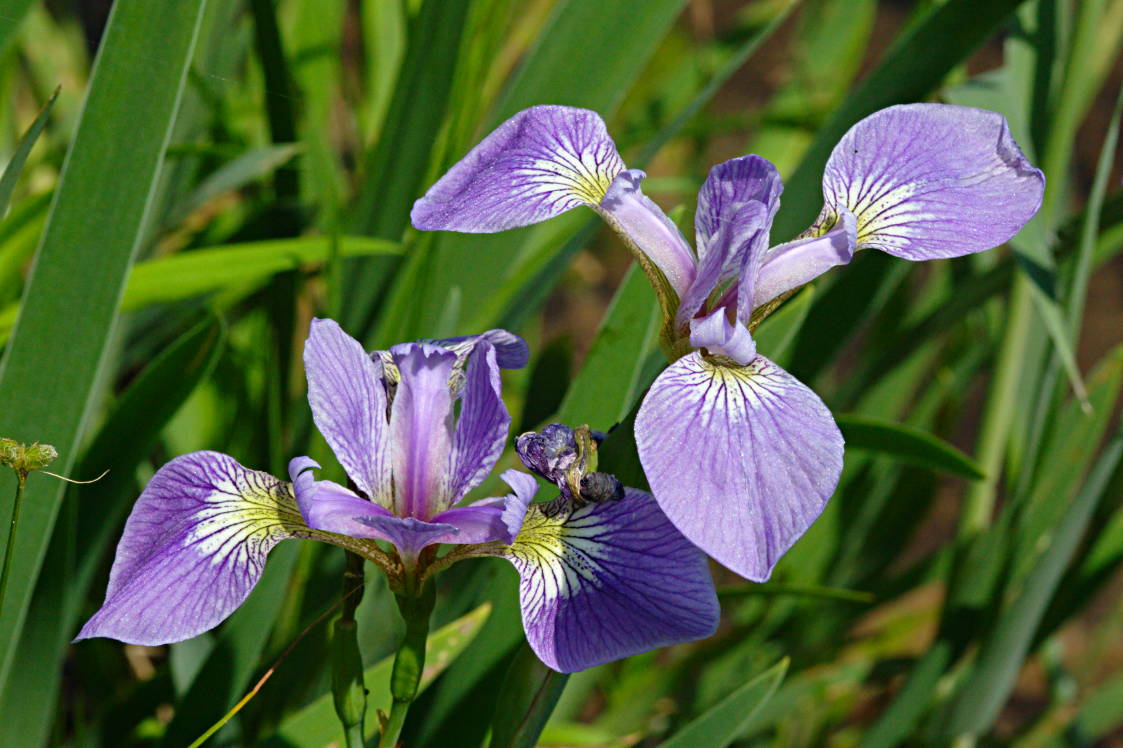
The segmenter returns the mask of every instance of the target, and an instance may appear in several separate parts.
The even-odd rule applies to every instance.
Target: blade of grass
[[[586,424],[596,429],[606,430],[625,417],[646,384],[639,381],[643,363],[651,349],[662,317],[646,275],[633,263],[618,289],[597,333],[581,370],[573,380],[558,411],[558,421],[574,426]]]
[[[131,273],[120,306],[121,311],[134,311],[158,304],[182,300],[229,288],[240,288],[245,293],[277,274],[307,265],[320,265],[327,261],[332,251],[332,239],[328,237],[304,237],[293,239],[280,239],[221,246],[183,252],[136,264]],[[339,251],[345,257],[398,254],[401,248],[394,243],[376,239],[346,236],[340,238]],[[16,304],[0,310],[0,342],[5,340],[13,325],[19,310]]]
[[[522,644],[515,656],[500,689],[495,712],[491,725],[490,748],[534,748],[544,727],[559,699],[569,679],[569,674],[556,672],[542,663],[527,644]]]
[[[59,94],[61,87],[55,89],[36,117],[21,138],[0,179],[0,219],[6,215],[16,183],[31,150],[48,121],[51,110]]]
[[[122,0],[114,4],[96,61],[80,122],[66,162],[13,335],[0,370],[0,400],[6,404],[0,417],[0,433],[26,441],[37,439],[56,445],[60,453],[59,473],[70,473],[89,413],[130,264],[147,217],[152,194],[183,87],[204,4],[203,0]],[[7,684],[16,644],[61,499],[61,486],[41,480],[27,491],[25,516],[17,532],[13,573],[5,610],[0,611],[0,684]],[[11,507],[9,482],[0,483],[4,516]]]
[[[1049,541],[1048,546],[983,643],[978,656],[978,663],[961,687],[942,732],[948,738],[980,735],[992,724],[1008,697],[1027,654],[1035,631],[1056,591],[1057,584],[1073,556],[1107,484],[1123,457],[1123,431],[1119,431],[1097,462],[1080,493],[1070,505]]]
[[[970,480],[977,480],[985,477],[983,470],[974,460],[951,445],[920,428],[852,414],[841,414],[834,416],[846,441],[847,449],[866,450],[891,456],[903,463],[945,472]]]
[[[356,232],[388,239],[399,239],[408,225],[409,210],[415,198],[419,196],[433,160],[433,145],[446,118],[451,86],[459,59],[462,31],[473,3],[469,0],[451,3],[440,0],[426,0],[409,24],[407,49],[379,138],[366,157],[364,178],[355,202],[351,224]],[[367,260],[348,263],[343,325],[361,337],[369,327],[388,280],[396,271],[399,263]],[[442,305],[447,297],[443,294],[437,297]]]
[[[688,748],[705,745],[709,748],[724,748],[738,738],[750,724],[758,712],[777,690],[788,669],[789,659],[785,658],[778,663],[746,683],[709,710],[695,719],[662,744],[660,748]]]
[[[193,212],[218,197],[237,190],[267,176],[290,162],[300,150],[299,144],[281,144],[255,148],[245,152],[217,169],[199,184],[186,199],[174,206],[166,220],[166,225],[172,227],[178,224]]]

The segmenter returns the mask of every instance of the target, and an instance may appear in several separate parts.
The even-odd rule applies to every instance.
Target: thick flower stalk
[[[731,570],[751,580],[766,581],[779,559],[820,515],[837,484],[842,467],[843,439],[828,409],[814,392],[757,351],[750,331],[786,296],[834,266],[847,264],[857,249],[875,248],[908,260],[951,258],[992,248],[1010,239],[1040,208],[1044,175],[1024,158],[1001,115],[979,109],[933,104],[888,107],[856,124],[836,146],[826,166],[823,185],[824,205],[814,225],[791,241],[770,247],[770,230],[783,186],[773,164],[754,154],[715,165],[698,195],[693,248],[659,207],[641,192],[642,171],[626,169],[599,115],[587,110],[545,105],[520,112],[487,136],[415,203],[411,217],[417,229],[488,233],[545,220],[583,204],[594,209],[623,239],[652,281],[664,313],[662,345],[671,363],[650,388],[637,415],[635,434],[641,461],[656,501],[682,534]]]
[[[570,672],[668,644],[709,636],[717,622],[716,600],[703,558],[674,528],[649,496],[638,492],[597,504],[531,504],[538,485],[532,476],[512,470],[502,475],[512,493],[464,504],[464,497],[490,474],[507,441],[510,417],[501,399],[500,369],[525,366],[528,354],[522,339],[500,330],[462,339],[404,344],[370,355],[331,320],[314,320],[304,352],[310,406],[316,423],[354,487],[315,478],[316,463],[304,456],[289,462],[290,482],[242,466],[228,455],[206,451],[180,456],[161,468],[145,488],[127,521],[110,577],[105,603],[80,631],[78,639],[100,636],[149,645],[185,640],[218,625],[243,602],[261,575],[269,550],[286,538],[313,539],[335,544],[378,564],[388,575],[409,631],[394,672],[394,702],[410,700],[422,665],[433,573],[464,557],[488,555],[510,559],[522,577],[523,617],[531,644],[549,666]],[[456,546],[440,557],[440,545]]]

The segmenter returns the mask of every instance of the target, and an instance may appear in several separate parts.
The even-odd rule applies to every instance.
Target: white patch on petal
[[[193,514],[191,524],[184,534],[183,545],[215,565],[247,565],[281,540],[293,536],[293,528],[304,525],[289,484],[276,481],[271,475],[258,471],[248,471],[214,481],[214,489],[205,496]]]

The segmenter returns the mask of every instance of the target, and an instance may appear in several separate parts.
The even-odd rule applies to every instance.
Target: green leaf
[[[164,732],[159,745],[172,748],[186,745],[222,716],[249,686],[260,661],[287,593],[299,550],[298,543],[286,543],[271,552],[264,573],[248,597],[214,635],[214,646],[199,668],[186,691],[179,695],[174,716]]]
[[[247,151],[222,166],[201,182],[185,200],[176,205],[166,221],[168,226],[174,226],[198,209],[215,199],[228,193],[233,192],[267,176],[293,159],[300,150],[299,144],[281,144],[260,147]]]
[[[93,581],[132,504],[136,469],[158,439],[159,433],[200,382],[210,375],[224,347],[225,331],[221,319],[208,315],[170,344],[140,372],[120,398],[87,449],[75,474],[86,479],[108,471],[98,482],[69,486],[61,517],[52,534],[46,564],[36,586],[28,615],[37,625],[24,629],[17,647],[12,688],[5,689],[0,707],[11,719],[0,720],[0,745],[43,745],[53,719],[61,671],[43,664],[61,662]]]
[[[638,396],[649,383],[640,381],[643,365],[652,347],[662,316],[647,278],[637,264],[633,264],[619,287],[596,335],[581,370],[574,379],[559,409],[558,421],[573,426],[586,424],[595,429],[606,430],[625,417]]]
[[[540,661],[528,644],[524,643],[514,658],[499,692],[495,714],[492,721],[491,748],[534,748],[543,729],[571,676],[552,670]]]
[[[571,373],[573,365],[573,340],[567,336],[560,336],[550,343],[539,353],[530,372],[526,389],[522,413],[516,433],[521,433],[535,429],[556,412],[571,384]]]
[[[778,663],[740,687],[712,708],[692,721],[668,740],[661,744],[661,748],[693,748],[699,746],[710,748],[722,748],[729,745],[743,733],[757,713],[776,691],[788,669],[789,659],[785,658]]]
[[[1099,459],[1080,493],[1070,504],[1024,583],[1014,590],[1010,601],[981,645],[976,665],[963,682],[941,733],[948,739],[980,735],[993,723],[1010,694],[1028,651],[1035,632],[1057,589],[1057,584],[1074,555],[1110,479],[1123,458],[1123,431],[1118,431]]]
[[[847,450],[866,450],[894,457],[899,462],[949,473],[971,480],[981,480],[985,475],[980,466],[971,458],[953,446],[919,428],[851,414],[835,416],[845,439]]]
[[[129,267],[141,236],[194,45],[204,0],[122,0],[114,4],[99,50],[88,92],[23,301],[19,317],[0,372],[0,433],[25,441],[39,440],[56,445],[60,453],[59,473],[70,473],[91,409]],[[5,608],[0,614],[0,684],[7,683],[18,640],[61,499],[62,485],[45,479],[28,487],[24,514],[15,539],[15,555]],[[0,515],[8,517],[12,502],[12,480],[0,479]]]
[[[0,179],[0,218],[6,214],[16,183],[33,146],[47,123],[51,110],[59,94],[60,88],[56,88],[39,113],[20,140]]]
[[[1078,734],[1094,739],[1104,738],[1118,729],[1123,720],[1123,672],[1116,671],[1100,684],[1082,701],[1077,717],[1077,723],[1080,729]]]
[[[262,747],[285,746],[289,748],[322,748],[338,738],[339,726],[330,693],[326,693],[313,702],[282,722],[276,734],[260,743]],[[424,690],[471,644],[490,615],[492,605],[485,603],[466,615],[442,627],[428,637],[426,644],[426,662],[419,689]],[[372,716],[378,708],[388,712],[391,702],[389,683],[394,657],[388,657],[365,670],[363,678],[368,690],[368,712],[372,717],[366,720],[367,739],[371,739],[377,731],[378,721]]]
[[[639,73],[655,51],[686,3],[685,0],[647,0],[641,14],[627,4],[605,3],[599,0],[562,0],[557,5],[523,64],[516,72],[490,120],[492,127],[530,105],[547,104],[579,106],[593,109],[605,114],[616,110]]]
[[[245,293],[274,275],[306,265],[318,265],[326,262],[332,251],[332,239],[328,237],[303,237],[292,239],[282,239],[227,245],[183,252],[139,263],[134,267],[121,301],[121,311],[133,311],[154,305],[182,300],[231,287],[240,287]],[[400,246],[384,240],[348,236],[340,238],[339,251],[345,257],[398,254]],[[0,341],[10,332],[18,311],[18,306],[12,305],[0,311]]]
[[[434,145],[445,119],[459,57],[462,31],[473,3],[469,0],[449,3],[442,0],[425,0],[409,24],[407,48],[379,140],[369,152],[366,161],[366,176],[360,188],[354,209],[353,226],[356,232],[389,239],[398,239],[407,228],[410,207],[422,191],[434,157]],[[344,327],[357,331],[365,329],[389,278],[398,267],[397,263],[364,260],[350,263],[343,319]],[[446,293],[433,297],[441,304],[445,303]]]
[[[1054,421],[1044,442],[1029,495],[1022,500],[1018,525],[1017,547],[1011,555],[1011,578],[1017,580],[1022,578],[1038,555],[1040,541],[1058,522],[1069,500],[1078,493],[1081,482],[1096,456],[1096,452],[1116,413],[1116,406],[1123,384],[1123,346],[1117,346],[1100,361],[1088,378],[1089,386],[1088,398],[1092,411],[1086,412],[1079,401],[1072,399],[1054,410]]]

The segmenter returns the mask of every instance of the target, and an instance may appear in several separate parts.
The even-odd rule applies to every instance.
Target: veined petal
[[[436,543],[455,543],[488,542],[473,538],[483,535],[483,530],[489,519],[485,504],[477,512],[460,515],[444,513],[429,521],[394,516],[390,511],[355,494],[346,488],[330,481],[316,481],[311,472],[318,464],[306,456],[290,460],[289,468],[297,503],[308,525],[314,529],[355,538],[377,539],[390,542],[403,554],[414,555],[424,547]],[[502,506],[497,506],[491,512],[491,524],[496,528],[491,541],[504,537],[501,519]]]
[[[489,233],[540,222],[583,204],[598,205],[612,181],[624,166],[600,116],[593,111],[563,106],[537,106],[519,112],[498,127],[455,165],[414,204],[411,214],[413,225],[420,230],[447,230],[474,233]]]
[[[291,460],[288,467],[297,504],[305,523],[313,529],[345,535],[356,538],[389,539],[374,531],[369,524],[359,521],[365,517],[393,517],[389,510],[357,495],[348,489],[330,481],[316,481],[311,470],[320,468],[319,464],[307,457],[298,457]]]
[[[452,443],[452,396],[449,389],[449,378],[456,360],[456,353],[428,344],[409,344],[393,348],[395,361],[401,376],[391,410],[390,424],[392,461],[395,488],[393,514],[399,517],[411,517],[428,521],[445,504],[444,493]]]
[[[768,250],[758,272],[753,293],[752,307],[756,308],[786,292],[804,285],[833,267],[848,264],[852,258],[857,244],[856,218],[847,210],[842,207],[840,219],[830,231],[819,237],[801,239],[774,247]]]
[[[666,369],[651,387],[637,415],[635,431],[639,456],[656,500],[675,526],[690,540],[734,572],[754,581],[767,581],[776,562],[817,518],[836,486],[842,467],[843,439],[829,411],[810,389],[761,355],[742,367],[719,366],[695,352],[683,357]]]
[[[704,555],[674,528],[647,493],[628,488],[622,500],[587,504],[549,514],[549,505],[533,504],[516,541],[506,554],[521,576],[520,597],[524,627],[531,647],[546,665],[561,672],[572,672],[664,646],[710,636],[716,627],[719,609]]]
[[[996,113],[975,108],[936,104],[910,104],[886,108],[855,124],[836,146],[826,166],[823,185],[825,205],[816,226],[831,225],[843,208],[857,216],[857,248],[873,247],[905,259],[916,260],[955,257],[992,248],[1010,239],[1039,210],[1044,190],[1044,174],[1029,163],[1010,134],[1005,118]]]
[[[455,543],[459,531],[453,524],[433,522],[410,517],[368,515],[356,518],[358,522],[369,527],[374,537],[386,540],[394,545],[402,555],[415,556],[423,547],[437,543]]]
[[[779,207],[783,185],[777,170],[768,160],[754,154],[729,160],[713,166],[699,193],[695,219],[696,239],[699,257],[704,258],[712,252],[722,253],[730,274],[740,268],[740,255],[749,249],[766,243],[773,218]]]
[[[509,469],[501,477],[512,489],[512,493],[504,497],[486,498],[463,507],[455,507],[442,512],[433,518],[432,523],[442,523],[455,527],[457,534],[441,538],[439,542],[454,544],[477,544],[500,542],[506,545],[512,543],[520,530],[530,504],[537,490],[537,483],[532,476]]]
[[[301,518],[290,485],[262,472],[249,470],[225,454],[203,451],[177,457],[160,469],[145,488],[130,515],[116,553],[103,606],[84,626],[76,639],[107,637],[135,644],[155,645],[189,639],[218,625],[244,601],[261,576],[268,552],[284,538],[313,536]]]
[[[694,280],[696,260],[692,251],[677,227],[656,204],[643,194],[639,185],[646,174],[639,170],[628,170],[620,173],[612,183],[600,204],[598,211],[615,230],[636,245],[661,271],[671,287],[681,299]]]
[[[682,298],[676,321],[680,326],[689,324],[719,287],[732,278],[737,278],[751,288],[754,274],[760,263],[760,252],[766,244],[768,216],[766,206],[758,202],[751,202],[739,209],[734,219],[719,229],[710,248],[700,261],[697,274],[687,293]],[[736,306],[739,288],[731,286],[714,308],[730,305]]]
[[[447,348],[457,354],[458,365],[462,365],[480,342],[485,341],[491,344],[495,349],[496,362],[501,369],[521,369],[529,362],[529,348],[526,342],[519,336],[502,329],[492,329],[480,334],[442,339],[426,339],[417,342],[430,343]]]
[[[304,359],[309,391],[308,398],[316,426],[323,435],[351,480],[372,500],[386,506],[391,503],[391,470],[387,445],[386,394],[378,364],[371,360],[359,342],[348,335],[331,319],[313,319],[304,351]]]
[[[729,322],[725,308],[718,307],[705,318],[692,319],[690,325],[690,342],[693,347],[700,349],[704,348],[712,355],[723,355],[744,366],[756,357],[756,346],[748,330],[739,322]]]
[[[452,449],[448,489],[445,494],[443,509],[461,500],[467,492],[481,483],[494,467],[505,445],[511,418],[501,398],[501,383],[495,348],[485,340],[480,340],[469,361],[465,385],[462,392],[460,415],[456,427]]]
[[[772,220],[780,204],[779,197],[783,186],[775,167],[763,157],[750,155],[729,160],[713,167],[699,193],[695,224],[699,261],[698,274],[689,290],[682,298],[677,320],[679,325],[685,325],[696,315],[713,292],[732,278],[741,278],[741,286],[751,287],[752,277],[767,245]]]

